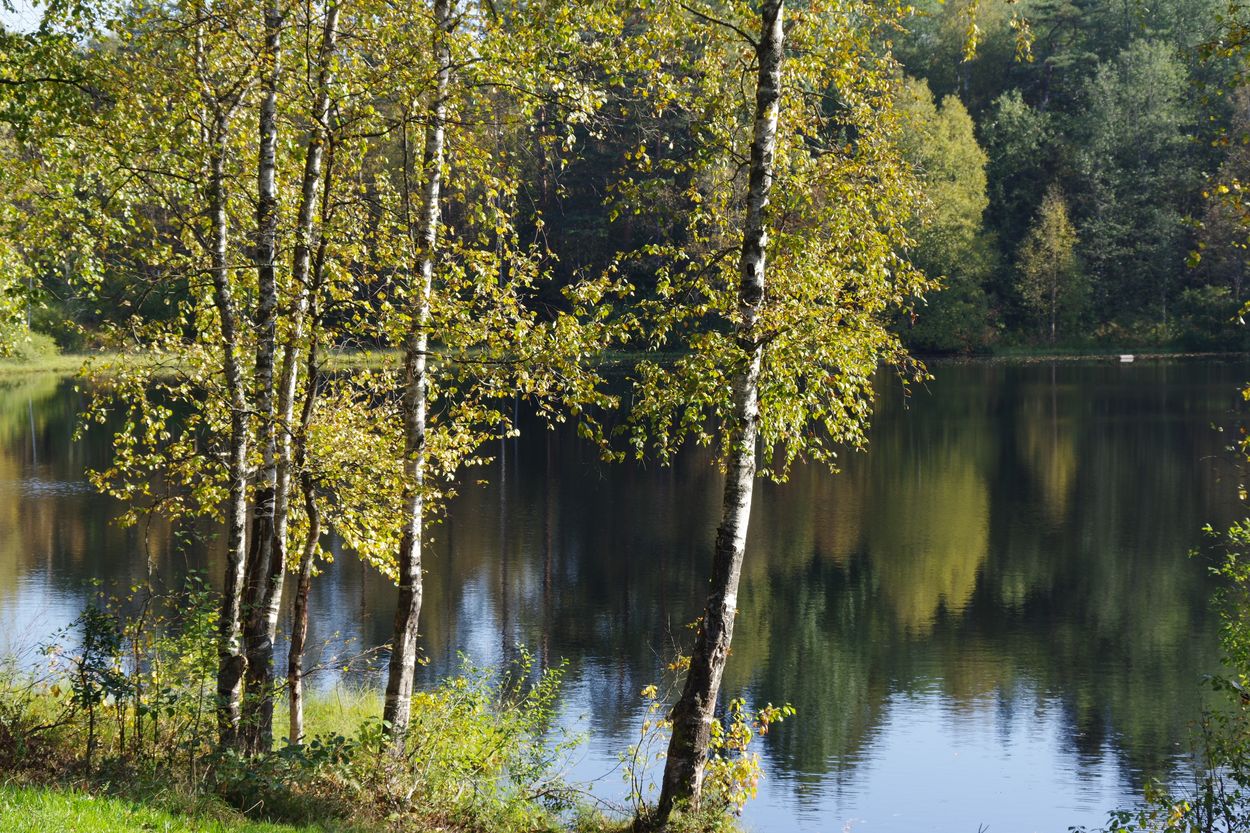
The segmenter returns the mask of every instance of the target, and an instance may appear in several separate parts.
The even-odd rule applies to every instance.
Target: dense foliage
[[[3,135],[16,146],[4,173],[22,176],[7,217],[11,230],[32,229],[27,306],[53,286],[40,262],[50,258],[62,296],[85,300],[91,314],[62,316],[88,339],[135,346],[155,359],[100,369],[84,429],[109,431],[114,455],[91,479],[125,504],[128,524],[157,513],[178,524],[210,519],[224,525],[225,567],[216,626],[216,681],[210,700],[220,751],[272,761],[279,616],[289,573],[298,572],[288,669],[291,746],[304,740],[301,671],[311,583],[329,530],[398,585],[381,730],[394,757],[410,756],[425,547],[443,504],[490,439],[515,434],[519,399],[552,423],[571,420],[610,457],[656,454],[664,463],[689,436],[715,445],[734,478],[735,574],[740,570],[758,434],[768,471],[781,479],[800,458],[833,463],[839,446],[864,444],[881,362],[912,368],[894,325],[934,284],[908,258],[915,233],[936,259],[970,244],[978,206],[980,152],[955,156],[950,195],[932,173],[936,210],[909,226],[924,180],[907,161],[897,98],[905,80],[889,44],[909,7],[871,0],[838,6],[734,3],[512,3],[441,0],[400,6],[377,0],[248,3],[187,0],[154,6],[106,1],[48,8],[40,30],[5,42],[13,99]],[[664,785],[680,784],[682,807],[697,811],[716,694],[733,628],[721,627],[715,663],[700,648],[710,615],[698,631],[686,682],[704,679],[709,690],[682,694],[674,713],[671,745],[700,763]],[[596,356],[623,345],[648,354],[631,367],[631,410],[620,447],[603,429],[604,414],[619,404]],[[401,355],[399,362],[328,373],[326,351],[365,345]],[[971,138],[968,115],[948,101],[941,114],[916,113],[939,137]],[[74,702],[88,714],[87,767],[95,750],[95,706],[125,699],[102,682]],[[569,218],[580,214],[599,242],[570,249]],[[52,88],[65,99],[19,108],[27,90]],[[718,620],[731,625],[737,588],[728,587]],[[948,203],[962,212],[956,224],[940,222]]]
[[[1211,0],[1172,0],[1150,7],[1135,3],[991,0],[980,4],[924,2],[904,22],[895,46],[909,79],[902,144],[925,185],[930,208],[914,225],[913,262],[945,283],[896,326],[912,347],[931,352],[969,352],[1010,344],[1052,341],[1028,292],[1023,243],[1042,219],[1043,197],[1051,188],[1063,193],[1076,238],[1073,281],[1082,287],[1063,303],[1053,341],[1113,345],[1147,344],[1199,349],[1239,348],[1241,336],[1230,325],[1243,298],[1246,241],[1235,220],[1244,209],[1233,184],[1246,166],[1247,100],[1232,60],[1220,52],[1224,6]],[[558,286],[616,263],[619,252],[689,243],[689,205],[679,196],[696,169],[704,122],[690,119],[680,106],[680,75],[646,75],[649,57],[617,42],[617,67],[602,55],[576,57],[565,70],[553,65],[568,86],[538,80],[527,144],[516,144],[502,124],[490,142],[508,155],[458,157],[467,166],[494,162],[497,191],[479,210],[513,212],[514,245],[541,239],[549,268],[561,281],[537,291],[547,300],[558,300]],[[56,259],[27,245],[13,230],[30,228],[30,217],[6,224],[3,301],[15,309],[33,304],[36,326],[71,347],[82,343],[81,325],[98,341],[101,323],[121,323],[134,310],[148,317],[168,314],[191,288],[137,291],[123,279],[121,262],[95,277],[110,289],[111,305],[95,305],[74,279],[93,269],[68,247]],[[0,67],[12,81],[24,71],[65,82],[31,89],[14,83],[0,112],[6,136],[49,132],[48,103],[70,112],[101,93],[68,57],[62,41],[10,34],[0,46],[9,57]],[[665,285],[654,259],[620,264],[640,291],[663,294]],[[664,85],[664,100],[643,103],[636,95],[641,80]],[[9,177],[0,212],[29,207]],[[631,170],[629,189],[621,191],[621,170]],[[603,104],[602,119],[566,116],[594,112]],[[689,38],[671,48],[692,51],[696,42]],[[502,25],[524,26],[515,14]],[[641,10],[632,25],[648,25]]]
[[[1203,197],[1243,162],[1246,133],[1237,63],[1222,47],[1224,5],[1206,0],[1171,0],[1158,4],[1034,0],[1014,5],[1003,2],[924,4],[900,43],[907,71],[926,80],[936,96],[955,95],[976,121],[975,143],[985,150],[988,206],[981,225],[992,253],[988,270],[984,258],[947,258],[929,268],[947,276],[950,300],[986,334],[975,346],[1052,340],[1050,321],[1055,318],[1054,340],[1073,344],[1166,345],[1185,348],[1228,349],[1240,347],[1243,337],[1230,327],[1243,297],[1245,231],[1228,222],[1240,209],[1237,200],[1217,209]],[[1062,194],[1074,235],[1073,256],[1063,281],[1069,288],[1045,315],[1039,305],[1035,259],[1039,235],[1054,235],[1055,207],[1047,208],[1047,193]],[[969,347],[966,334],[952,327],[941,332],[940,342],[926,333],[925,346],[955,350]],[[973,18],[980,43],[971,59],[961,53]],[[969,138],[951,139],[950,148],[968,145]]]
[[[914,8],[894,42],[909,88],[897,105],[904,114],[902,146],[924,183],[930,208],[913,223],[912,261],[945,284],[896,325],[910,346],[929,352],[966,352],[1024,343],[1160,345],[1191,349],[1240,348],[1242,338],[1231,324],[1245,291],[1246,238],[1236,219],[1246,210],[1234,184],[1245,170],[1250,101],[1220,38],[1227,8],[1214,0],[1171,0],[1152,6],[1106,0],[945,3],[932,1]],[[668,284],[653,257],[618,263],[619,252],[685,244],[704,231],[692,226],[682,189],[691,186],[708,125],[681,108],[682,85],[701,79],[696,39],[675,40],[663,73],[647,74],[652,56],[615,39],[616,56],[573,54],[553,46],[531,45],[537,60],[547,48],[558,83],[521,66],[508,68],[517,88],[535,91],[527,125],[500,123],[482,155],[457,154],[458,161],[495,181],[466,222],[490,221],[484,212],[511,213],[513,255],[541,241],[544,263],[559,280],[535,291],[547,302],[559,302],[559,286],[617,264],[641,291],[662,297]],[[32,305],[35,324],[69,347],[102,338],[101,326],[139,312],[146,317],[169,315],[192,287],[137,290],[123,276],[134,265],[115,262],[97,276],[113,303],[96,305],[76,280],[95,268],[66,246],[57,258],[32,246],[30,216],[8,220],[0,301],[16,311]],[[99,99],[102,90],[69,59],[63,31],[54,39],[6,34],[0,68],[10,82],[26,73],[63,82],[36,86],[6,83],[0,115],[5,140],[57,130],[45,115],[50,103],[64,113]],[[1043,198],[1052,188],[1063,194],[1075,237],[1070,293],[1051,333],[1030,293],[1024,241],[1043,222]],[[0,212],[29,209],[20,177],[7,177]],[[655,102],[637,97],[641,81],[663,91]],[[655,13],[639,9],[629,26],[648,27]],[[568,19],[562,36],[598,23]],[[500,21],[516,39],[522,15]],[[115,46],[103,40],[92,48],[110,55]]]

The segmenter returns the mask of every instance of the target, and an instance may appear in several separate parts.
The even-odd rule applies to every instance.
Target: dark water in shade
[[[894,385],[884,384],[869,454],[848,456],[843,474],[799,468],[787,484],[758,487],[726,695],[795,704],[800,714],[762,741],[767,777],[743,822],[757,831],[1055,831],[1104,821],[1106,810],[1131,802],[1145,779],[1173,775],[1189,750],[1189,726],[1202,704],[1201,676],[1219,667],[1206,565],[1186,554],[1201,543],[1203,524],[1225,525],[1236,515],[1236,475],[1215,425],[1232,425],[1249,362],[1140,362],[1135,363],[935,364],[936,380],[905,403]],[[565,722],[591,735],[572,771],[587,779],[607,772],[638,731],[641,687],[654,681],[699,610],[719,499],[719,476],[700,452],[686,454],[670,469],[604,466],[570,434],[535,431],[501,446],[486,487],[467,485],[452,506],[429,561],[423,622],[428,680],[456,671],[459,650],[483,665],[508,659],[522,642],[544,662],[567,661]],[[221,571],[212,549],[187,548],[161,524],[126,531],[110,524],[117,505],[91,492],[83,472],[108,460],[103,435],[70,442],[81,397],[70,382],[47,376],[0,377],[0,646],[29,647],[72,618],[88,595],[92,577],[123,584],[142,579],[148,565],[171,582],[190,567]],[[312,643],[343,637],[374,645],[387,638],[394,590],[344,552],[314,587]],[[596,784],[594,793],[619,797],[625,786],[616,772]]]

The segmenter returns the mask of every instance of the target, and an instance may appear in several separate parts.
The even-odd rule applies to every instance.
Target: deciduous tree
[[[672,712],[672,731],[657,815],[664,823],[676,806],[698,800],[707,759],[711,721],[730,648],[756,470],[783,478],[793,462],[804,458],[833,465],[840,448],[861,445],[873,403],[872,383],[881,362],[907,364],[888,320],[928,283],[898,254],[907,244],[905,225],[917,195],[914,181],[897,153],[897,68],[878,40],[902,9],[869,2],[834,6],[764,2],[667,6],[668,35],[686,48],[664,47],[668,57],[652,76],[666,95],[663,106],[685,107],[697,125],[694,151],[679,159],[655,161],[673,182],[689,182],[682,194],[689,216],[679,245],[649,251],[666,257],[655,300],[643,305],[645,344],[683,351],[674,361],[642,361],[634,381],[634,445],[639,454],[653,448],[664,460],[687,438],[715,445],[725,473],[722,516],[712,557],[709,595],[697,628],[682,693]],[[648,34],[663,45],[655,27]]]
[[[1076,311],[1082,289],[1080,271],[1076,253],[1078,242],[1077,234],[1069,219],[1065,199],[1057,186],[1053,185],[1046,192],[1034,224],[1022,244],[1017,259],[1018,289],[1027,306],[1042,323],[1051,343],[1055,342],[1059,320],[1066,314]]]

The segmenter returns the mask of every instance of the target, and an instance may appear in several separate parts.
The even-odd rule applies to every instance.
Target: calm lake
[[[1190,728],[1204,701],[1202,675],[1218,669],[1219,655],[1206,563],[1187,554],[1203,542],[1203,524],[1225,525],[1235,516],[1238,476],[1225,445],[1250,361],[1179,361],[933,364],[934,380],[906,401],[895,383],[884,380],[869,453],[849,455],[842,474],[801,467],[785,485],[758,488],[726,695],[795,705],[799,714],[763,740],[767,778],[743,821],[756,831],[1058,831],[1104,822],[1106,811],[1133,801],[1145,779],[1174,775],[1190,749]],[[589,735],[570,771],[607,799],[624,794],[616,756],[635,739],[642,717],[641,688],[654,683],[700,609],[719,502],[719,475],[697,449],[669,468],[604,465],[569,432],[534,431],[495,447],[496,462],[465,485],[436,534],[422,615],[427,681],[456,671],[461,651],[481,665],[507,660],[524,644],[547,665],[567,661],[564,723]],[[214,544],[188,541],[159,523],[140,530],[115,527],[116,504],[93,493],[84,473],[109,459],[104,435],[71,441],[83,398],[70,379],[32,375],[0,378],[0,648],[28,650],[74,617],[98,579],[121,587],[153,573],[171,584],[192,568],[221,573]],[[311,643],[374,645],[387,640],[394,589],[349,554],[342,552],[314,587]]]

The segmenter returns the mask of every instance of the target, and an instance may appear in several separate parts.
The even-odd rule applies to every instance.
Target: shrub
[[[576,792],[559,777],[560,764],[579,739],[556,737],[553,722],[561,674],[560,669],[536,670],[531,656],[522,650],[520,658],[502,672],[481,669],[462,657],[462,672],[429,691],[415,693],[406,753],[401,759],[389,754],[380,719],[366,716],[352,735],[316,734],[303,746],[288,746],[263,758],[245,758],[231,752],[217,758],[214,764],[217,791],[232,804],[273,818],[298,822],[335,817],[408,826],[497,831],[558,829],[558,814],[574,807]],[[356,709],[362,692],[348,692],[348,709]]]
[[[747,802],[755,797],[764,772],[759,755],[752,747],[754,738],[767,734],[771,726],[796,713],[789,704],[778,707],[769,704],[754,710],[748,708],[745,699],[735,698],[729,702],[724,715],[713,721],[702,791],[697,807],[685,806],[669,819],[666,833],[716,833],[735,829],[734,818],[741,814]],[[630,806],[637,829],[651,829],[654,811],[648,799],[657,791],[654,771],[665,758],[671,728],[667,703],[671,697],[661,695],[657,685],[649,685],[641,691],[646,707],[637,742],[620,756],[622,773],[629,787]],[[669,671],[682,671],[686,666],[686,659],[681,657],[669,666]],[[675,680],[670,686],[670,693],[677,690]]]

